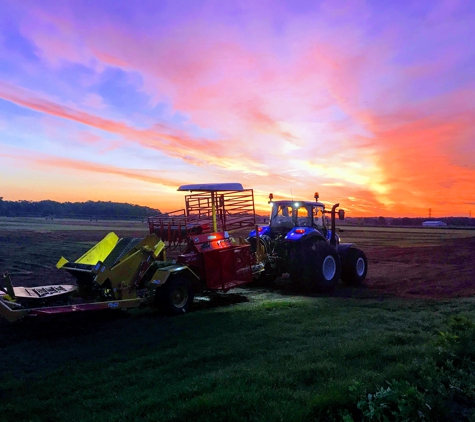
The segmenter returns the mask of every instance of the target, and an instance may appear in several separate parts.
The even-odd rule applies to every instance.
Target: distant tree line
[[[36,201],[38,202],[24,200],[14,201],[5,201],[0,196],[0,216],[15,217],[27,216],[31,217],[62,218],[75,218],[122,219],[142,218],[160,213],[159,209],[125,203],[97,201],[77,202],[66,202],[62,203],[50,200]]]

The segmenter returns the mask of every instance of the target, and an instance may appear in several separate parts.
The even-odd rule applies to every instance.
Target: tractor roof
[[[183,185],[178,188],[178,191],[203,191],[207,192],[226,191],[243,191],[244,189],[241,183],[213,183],[211,184],[195,184]]]
[[[325,207],[325,205],[324,204],[320,202],[310,201],[290,200],[279,200],[275,201],[271,201],[274,203],[279,204],[288,204],[292,205],[297,204],[313,206]]]

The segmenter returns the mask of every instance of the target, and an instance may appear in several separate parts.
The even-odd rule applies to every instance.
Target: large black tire
[[[324,240],[315,239],[311,239],[300,244],[296,244],[290,255],[289,271],[292,279],[296,279],[297,283],[308,289],[328,292],[333,291],[336,287],[340,278],[341,270],[340,258],[336,249],[330,244]]]
[[[156,298],[156,303],[160,310],[169,315],[179,315],[187,312],[191,306],[193,302],[195,294],[193,284],[188,278],[182,276],[178,276],[168,281],[163,286],[157,289]]]
[[[367,274],[368,264],[367,258],[364,252],[357,248],[351,248],[348,252],[347,258],[344,266],[343,266],[341,278],[344,283],[353,286],[358,286],[362,284],[365,279]]]

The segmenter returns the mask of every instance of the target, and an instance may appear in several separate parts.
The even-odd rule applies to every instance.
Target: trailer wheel
[[[157,304],[161,310],[170,315],[179,315],[188,311],[194,299],[194,289],[193,284],[187,277],[179,276],[168,282],[162,287],[157,290]]]
[[[349,285],[356,286],[361,285],[366,277],[367,273],[368,263],[365,253],[361,250],[357,248],[351,248],[348,252],[346,262],[342,270],[342,278],[343,282]]]
[[[339,255],[335,248],[327,242],[323,240],[314,240],[312,239],[305,242],[294,249],[291,265],[291,277],[295,275],[302,286],[311,290],[332,291],[336,288],[341,272],[341,267]]]

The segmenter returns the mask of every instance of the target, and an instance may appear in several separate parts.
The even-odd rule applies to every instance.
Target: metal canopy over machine
[[[190,184],[181,186],[176,190],[181,191],[192,191],[190,192],[197,191],[211,192],[226,191],[243,191],[244,189],[241,183],[212,183],[210,184]]]
[[[163,240],[173,244],[184,240],[190,235],[212,232],[237,230],[248,227],[255,227],[255,214],[253,189],[244,189],[241,183],[210,183],[208,184],[189,184],[180,186],[177,191],[189,191],[193,193],[185,196],[185,209],[173,211],[165,214],[149,217],[148,220],[151,233],[155,233]]]

